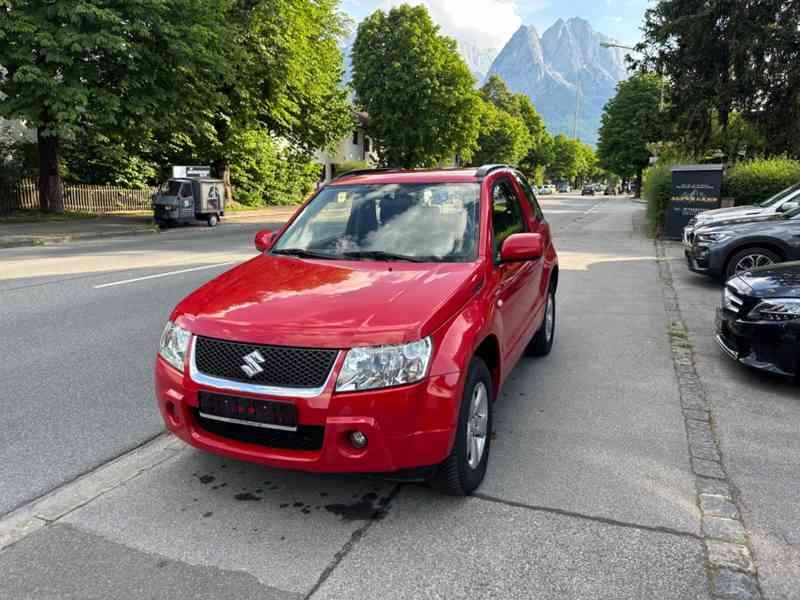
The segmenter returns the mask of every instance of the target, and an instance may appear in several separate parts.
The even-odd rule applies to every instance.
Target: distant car
[[[582,190],[581,195],[586,196],[584,195],[589,195],[594,196],[595,194],[595,186],[590,184],[583,187]]]
[[[561,193],[569,193],[571,192],[571,188],[569,184],[565,183],[561,183],[558,187],[558,192]]]
[[[539,191],[540,195],[550,195],[554,193],[555,187],[555,186],[548,184],[542,186]]]
[[[754,215],[711,222],[696,229],[691,239],[683,241],[688,266],[692,271],[726,279],[753,269],[787,261],[800,260],[800,206],[790,211],[765,215]]]
[[[737,361],[750,367],[793,378],[800,384],[800,261],[743,272],[728,281],[725,288],[722,305],[717,311],[716,326],[716,339],[723,351]]]

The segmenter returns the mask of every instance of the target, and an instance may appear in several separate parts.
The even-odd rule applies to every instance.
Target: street
[[[158,340],[171,309],[183,296],[231,266],[254,255],[253,234],[280,223],[226,223],[215,229],[195,227],[156,234],[58,246],[0,250],[0,543],[4,517],[67,485],[81,476],[138,447],[156,443],[163,458],[120,476],[117,483],[38,522],[35,531],[0,549],[0,598],[278,598],[282,599],[405,598],[710,598],[703,528],[674,358],[674,316],[665,309],[665,294],[674,289],[694,354],[694,364],[707,396],[728,479],[753,546],[760,588],[765,599],[800,598],[800,401],[793,385],[745,370],[720,353],[713,341],[713,314],[721,293],[719,284],[687,272],[679,245],[668,245],[660,265],[659,248],[646,235],[644,207],[629,198],[546,196],[541,204],[554,232],[561,263],[556,341],[552,354],[544,359],[522,358],[496,405],[495,438],[486,479],[476,495],[465,499],[443,497],[420,484],[399,484],[379,478],[316,475],[268,469],[200,453],[166,438],[153,395],[152,370]]]

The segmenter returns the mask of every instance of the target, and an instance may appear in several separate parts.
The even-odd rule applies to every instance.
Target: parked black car
[[[722,305],[717,312],[717,341],[726,354],[748,366],[780,375],[794,377],[796,382],[800,384],[800,261],[745,272],[729,280],[725,286]]]
[[[589,195],[594,196],[595,194],[595,189],[594,185],[587,185],[582,188],[581,196],[582,195]]]
[[[692,271],[727,279],[741,272],[786,261],[800,260],[800,208],[783,213],[750,215],[712,222],[695,230],[691,239],[685,239],[684,246],[688,266]]]

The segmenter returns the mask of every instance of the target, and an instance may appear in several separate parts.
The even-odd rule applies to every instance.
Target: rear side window
[[[504,240],[511,235],[526,231],[525,221],[519,201],[510,181],[502,180],[493,186],[492,197],[492,204],[493,248],[494,256],[498,257],[500,248]]]
[[[544,217],[539,204],[531,187],[526,178],[520,174],[514,174],[517,180],[524,192],[525,197],[537,221],[543,221]]]

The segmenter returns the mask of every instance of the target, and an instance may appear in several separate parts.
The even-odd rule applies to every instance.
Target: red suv
[[[168,429],[193,446],[217,454],[276,467],[322,472],[382,472],[393,478],[428,479],[437,488],[453,495],[467,495],[479,486],[486,472],[492,437],[492,404],[521,354],[546,356],[553,345],[558,265],[549,227],[526,178],[508,166],[494,165],[474,169],[415,171],[381,170],[352,172],[332,181],[301,207],[279,233],[260,232],[254,241],[261,254],[214,279],[184,299],[173,312],[161,338],[155,370],[157,400]]]

